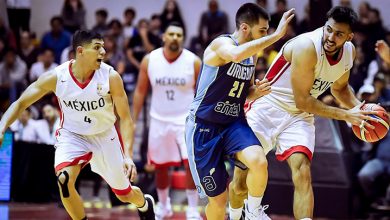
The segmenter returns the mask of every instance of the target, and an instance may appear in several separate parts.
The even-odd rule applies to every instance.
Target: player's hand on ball
[[[132,159],[128,158],[126,158],[125,157],[123,167],[124,165],[124,170],[126,177],[130,179],[130,180],[132,183],[135,179],[137,175],[136,167]]]
[[[270,93],[271,91],[271,86],[267,79],[264,79],[260,81],[261,80],[257,79],[255,80],[256,92],[258,98],[259,98]]]
[[[358,126],[362,129],[365,130],[365,127],[367,127],[371,129],[375,129],[376,128],[367,121],[370,121],[378,122],[378,119],[375,118],[370,116],[371,115],[377,115],[377,113],[376,111],[364,110],[362,108],[365,103],[366,102],[363,102],[358,105],[357,105],[353,108],[347,111],[348,113],[346,116],[345,120],[353,125]]]

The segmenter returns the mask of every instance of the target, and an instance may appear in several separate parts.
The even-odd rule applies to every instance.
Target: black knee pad
[[[69,179],[69,175],[67,171],[62,171],[64,172],[60,172],[57,177],[57,181],[61,188],[62,195],[64,198],[68,198],[70,196],[68,187]],[[61,176],[64,176],[64,180],[62,183],[61,180],[60,181]]]

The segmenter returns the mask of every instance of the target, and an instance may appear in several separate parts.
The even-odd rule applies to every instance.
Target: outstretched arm
[[[239,62],[254,55],[265,48],[271,45],[284,36],[286,32],[288,24],[294,16],[294,9],[292,9],[286,12],[285,12],[282,18],[276,31],[272,34],[243,44],[238,46],[234,45],[231,39],[227,38],[218,38],[211,43],[210,48],[206,49],[204,57],[204,61],[207,65],[216,66],[231,62]]]
[[[0,122],[0,143],[1,145],[3,135],[6,130],[19,116],[23,111],[27,108],[46,94],[50,92],[54,92],[56,87],[57,75],[53,72],[46,72],[33,83],[28,87],[26,89],[22,94],[20,98],[13,103],[4,114]]]

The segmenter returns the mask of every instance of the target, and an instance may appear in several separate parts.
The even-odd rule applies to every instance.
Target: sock
[[[186,192],[188,203],[188,207],[197,209],[198,205],[198,201],[199,199],[198,195],[197,190],[193,189],[187,189]]]
[[[302,218],[304,219],[299,219],[302,220],[312,220],[312,218]]]
[[[164,189],[161,189],[157,188],[157,192],[159,201],[163,206],[163,207],[167,207],[168,200],[169,194],[169,187],[168,187]]]
[[[148,209],[148,202],[145,197],[145,203],[142,207],[138,207],[138,210],[142,212],[146,212]]]
[[[247,202],[249,212],[251,212],[260,207],[261,205],[262,197],[254,197],[248,194],[248,204]]]
[[[241,218],[242,214],[243,207],[242,207],[235,209],[231,207],[230,202],[229,205],[229,219],[234,220],[239,220]]]

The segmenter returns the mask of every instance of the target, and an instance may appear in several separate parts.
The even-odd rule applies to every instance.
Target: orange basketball
[[[362,110],[375,111],[379,113],[376,115],[369,115],[372,117],[379,119],[379,122],[369,121],[371,125],[375,126],[375,129],[371,129],[366,126],[367,127],[365,127],[367,131],[365,132],[359,128],[359,126],[352,125],[352,129],[355,135],[360,139],[366,142],[375,142],[385,137],[389,129],[389,117],[385,109],[380,106],[376,104],[366,104],[361,107]]]

